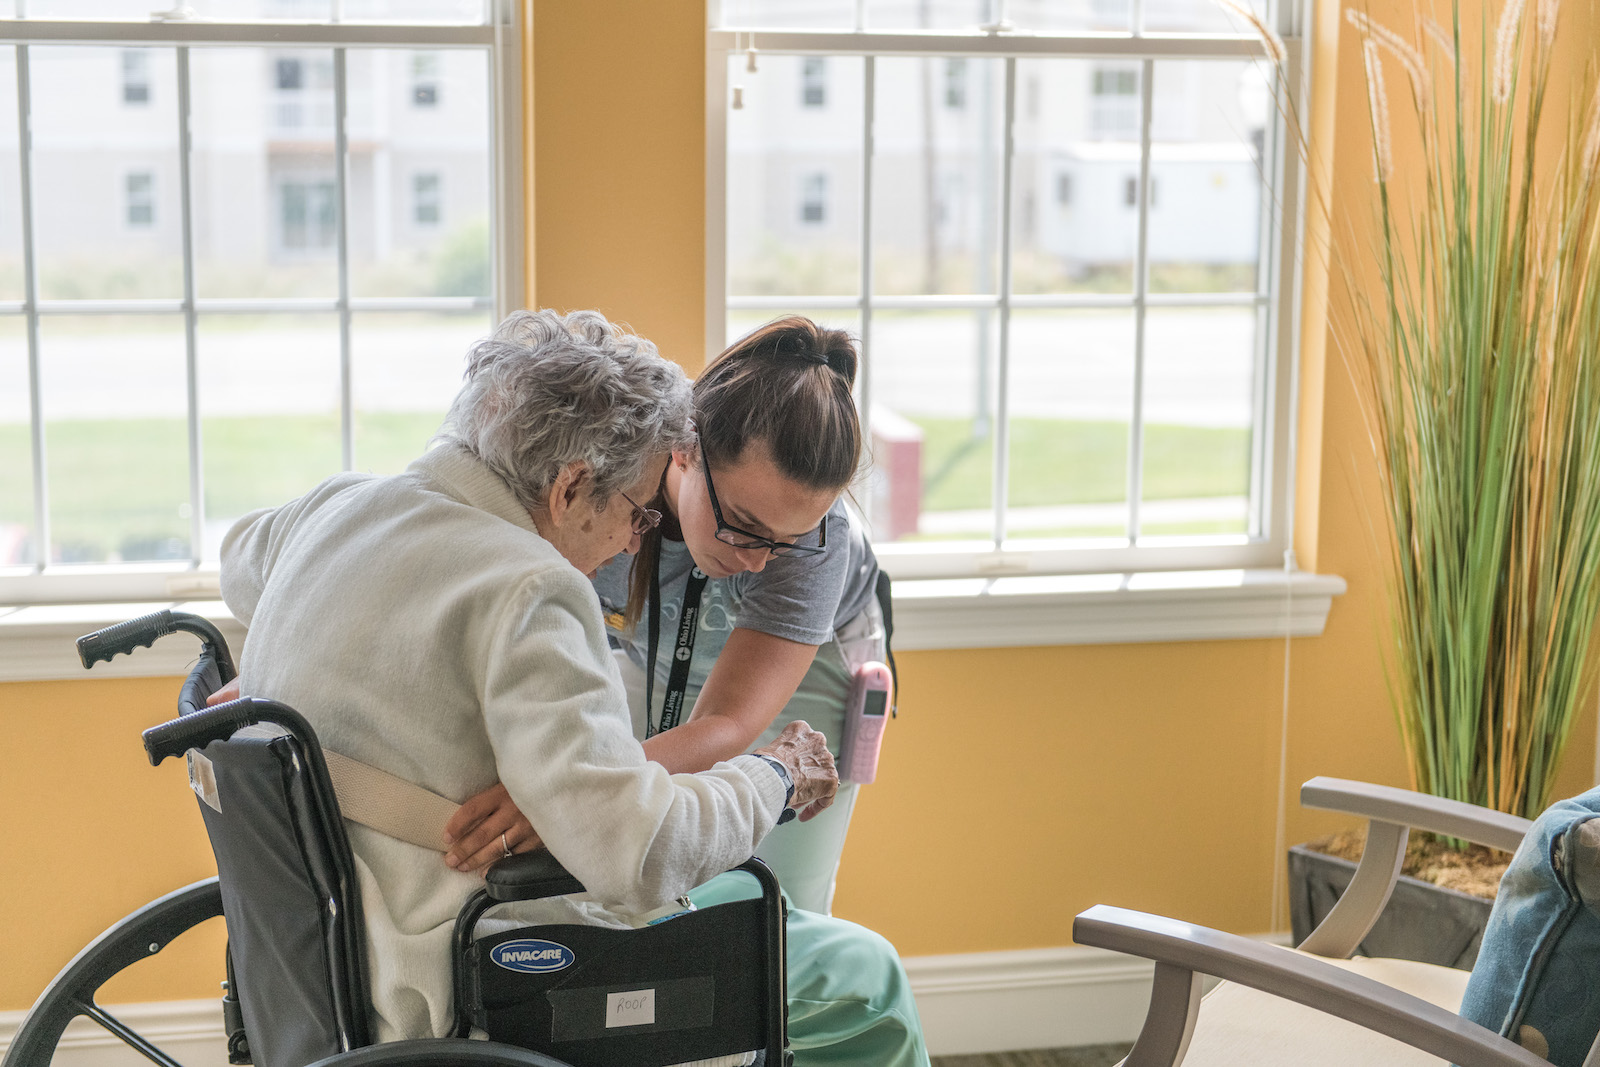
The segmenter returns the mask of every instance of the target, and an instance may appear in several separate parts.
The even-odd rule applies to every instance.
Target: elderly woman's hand
[[[207,705],[211,706],[231,701],[239,698],[241,694],[241,686],[238,677],[220,688],[207,698]]]
[[[541,841],[528,820],[511,799],[504,785],[498,784],[464,802],[446,826],[446,843],[449,847],[444,860],[448,866],[461,871],[480,871],[510,854],[530,851],[540,846]]]
[[[789,723],[773,742],[754,753],[775,758],[785,766],[794,785],[794,791],[789,806],[797,811],[800,821],[807,821],[831,805],[839,785],[837,771],[824,734],[814,730],[804,721],[796,720]]]

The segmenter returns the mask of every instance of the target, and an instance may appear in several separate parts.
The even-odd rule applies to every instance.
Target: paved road
[[[1019,312],[1012,326],[1011,411],[1015,415],[1125,420],[1131,414],[1133,329],[1131,313],[1094,312]],[[45,320],[42,343],[44,403],[47,418],[182,416],[186,402],[182,331],[68,334],[61,320]],[[1255,318],[1249,311],[1231,309],[1152,312],[1147,325],[1146,421],[1213,426],[1249,426]],[[339,375],[337,337],[331,318],[326,329],[299,328],[201,332],[201,400],[206,414],[316,413],[337,410]],[[884,314],[875,320],[872,350],[873,399],[906,415],[971,416],[977,401],[977,317],[940,313],[914,316]],[[473,340],[487,331],[489,321],[461,319],[396,327],[358,321],[353,334],[354,398],[359,409],[374,411],[441,411],[459,384],[462,355]],[[27,421],[26,350],[19,333],[0,337],[0,423]]]
[[[1127,523],[1129,506],[1123,502],[1043,507],[1014,507],[1007,510],[1007,530],[1011,535],[1026,536],[1032,531],[1118,527]],[[1235,523],[1242,529],[1249,518],[1248,498],[1241,496],[1145,501],[1141,504],[1140,517],[1142,527],[1171,526],[1186,523]],[[921,513],[917,531],[923,535],[946,536],[961,534],[982,537],[993,531],[993,513],[987,509]]]
[[[1018,314],[1012,322],[1010,408],[1012,415],[1125,420],[1132,414],[1134,329],[1131,313],[1094,312]],[[1153,312],[1146,322],[1145,419],[1150,422],[1213,426],[1250,426],[1255,316],[1246,310]],[[873,322],[873,400],[907,414],[971,416],[978,392],[977,319],[972,316],[883,317]]]

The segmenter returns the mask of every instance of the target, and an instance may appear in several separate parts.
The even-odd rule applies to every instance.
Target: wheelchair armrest
[[[1475,805],[1402,789],[1337,778],[1316,777],[1302,785],[1301,802],[1304,807],[1350,813],[1470,841],[1513,853],[1531,825],[1530,820]]]
[[[1300,953],[1177,920],[1100,904],[1076,916],[1073,927],[1074,941],[1154,960],[1158,966],[1157,983],[1144,1028],[1127,1064],[1177,1063],[1186,1049],[1190,1030],[1184,1018],[1198,1009],[1199,983],[1188,979],[1191,974],[1207,974],[1278,996],[1354,1023],[1464,1067],[1548,1067],[1547,1061],[1505,1038],[1432,1003]],[[1147,1045],[1142,1057],[1139,1044]]]
[[[585,892],[585,887],[546,849],[541,847],[532,851],[517,854],[496,862],[486,871],[485,888],[491,900],[497,903],[538,899]]]

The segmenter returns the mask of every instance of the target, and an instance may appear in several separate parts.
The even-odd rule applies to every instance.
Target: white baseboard
[[[1132,1041],[1140,1029],[1151,990],[1153,963],[1106,950],[1083,947],[1056,948],[907,958],[905,963],[921,1016],[929,1050],[932,1055],[957,1055]]]
[[[197,1000],[108,1005],[106,1011],[151,1041],[186,1067],[228,1067],[226,1043],[222,1030],[221,998]],[[149,1061],[91,1020],[81,1017],[68,1024],[51,1067],[148,1067]],[[4,1055],[27,1013],[22,1011],[0,1012],[0,1055]]]
[[[932,1055],[967,1055],[1016,1050],[1133,1042],[1143,1024],[1153,979],[1152,962],[1101,949],[1076,946],[1040,949],[906,958],[904,962],[917,1001],[929,1050]],[[1262,934],[1255,939],[1288,946],[1288,934]]]
[[[905,964],[920,1012],[930,1054],[957,1055],[1133,1041],[1142,1025],[1154,971],[1151,962],[1087,946],[907,958]],[[188,1067],[225,1067],[227,1060],[219,999],[118,1005],[110,1009],[115,1016],[149,1038]],[[147,1062],[89,1019],[70,1023],[52,1067],[133,1067]],[[0,1055],[4,1054],[26,1014],[22,1011],[0,1012]],[[1263,939],[1284,943],[1282,936]]]

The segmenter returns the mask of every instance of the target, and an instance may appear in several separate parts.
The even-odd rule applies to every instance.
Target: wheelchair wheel
[[[445,1038],[412,1040],[369,1046],[323,1059],[309,1067],[570,1067],[565,1062],[541,1053],[498,1042]]]
[[[210,878],[163,896],[114,924],[87,946],[60,972],[35,1003],[18,1030],[0,1067],[49,1067],[66,1026],[77,1016],[86,1016],[161,1067],[180,1067],[175,1060],[99,1006],[94,999],[107,980],[131,965],[158,952],[178,936],[202,922],[224,914],[218,880]]]

